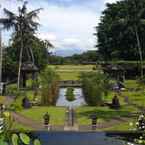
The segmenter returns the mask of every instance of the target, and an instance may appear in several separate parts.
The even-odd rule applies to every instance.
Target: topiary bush
[[[75,88],[69,87],[68,87],[66,92],[66,96],[65,94],[67,100],[70,101],[70,102],[75,100],[74,89]]]

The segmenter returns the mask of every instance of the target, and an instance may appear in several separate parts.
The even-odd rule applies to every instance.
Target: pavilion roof
[[[22,71],[27,72],[27,71],[30,72],[37,72],[39,69],[38,68],[34,63],[30,62],[25,62],[24,64],[23,62],[21,69]]]

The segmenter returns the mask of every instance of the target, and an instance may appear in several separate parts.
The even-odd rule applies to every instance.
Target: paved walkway
[[[9,105],[14,101],[15,97],[13,96],[4,96],[6,97],[3,103],[4,103],[4,105],[8,106]]]
[[[19,113],[13,112],[11,112],[11,114],[15,122],[16,121],[18,123],[25,125],[26,127],[30,127],[31,129],[38,130],[44,130],[45,129],[43,125],[43,123],[35,121],[29,118],[24,116]]]
[[[66,112],[66,118],[65,122],[64,131],[78,131],[79,129],[76,119],[76,114],[74,109],[72,108],[68,108]]]

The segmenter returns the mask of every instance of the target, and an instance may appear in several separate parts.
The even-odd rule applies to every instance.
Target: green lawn
[[[134,106],[130,105],[127,105],[124,101],[124,97],[119,96],[118,95],[121,106],[121,109],[117,110],[114,110],[107,107],[91,107],[87,106],[85,107],[81,107],[77,108],[77,115],[79,124],[87,125],[92,123],[91,122],[90,115],[94,113],[97,114],[99,122],[103,122],[111,120],[114,117],[123,117],[129,114],[130,113],[135,112],[139,112],[140,110]],[[131,91],[127,90],[122,92],[122,96],[128,96],[129,100],[133,102],[134,103],[138,104],[140,106],[145,106],[145,95],[144,90],[138,91]],[[125,123],[115,126],[108,128],[108,130],[128,130],[129,128],[128,124],[130,123],[128,122],[129,123]],[[128,88],[138,88],[140,87],[136,80],[128,80],[126,81],[125,82],[125,86]],[[105,97],[106,102],[110,102],[111,104],[112,99],[115,94],[115,92],[109,92],[109,93],[108,97]],[[130,118],[131,120],[134,118]]]
[[[48,67],[50,67],[56,70],[57,74],[59,75],[61,80],[78,80],[81,73],[84,72],[88,72],[93,71],[93,67],[95,67],[95,65],[48,65]]]
[[[57,70],[58,71],[62,71],[60,70],[64,71],[68,71],[66,70],[73,71],[85,71],[92,70],[92,68],[96,65],[48,65],[48,66],[53,68]]]
[[[129,80],[125,81],[125,84],[126,88],[139,89],[141,89],[136,91],[135,91],[127,89],[127,90],[122,92],[122,94],[121,92],[122,96],[128,96],[130,102],[131,101],[133,103],[138,105],[139,106],[145,106],[145,88],[139,84],[136,80]]]
[[[137,80],[126,80],[125,83],[124,83],[126,88],[135,88],[133,89],[138,88],[140,87],[140,86]]]
[[[110,121],[112,118],[117,117],[124,117],[128,116],[129,113],[137,112],[138,111],[135,107],[131,106],[123,105],[125,106],[123,106],[118,110],[111,109],[107,107],[92,107],[88,106],[80,107],[76,109],[77,115],[78,123],[82,125],[89,125],[91,122],[90,116],[95,113],[97,115],[99,123],[100,122]]]
[[[11,131],[12,130],[24,131],[28,130],[26,131],[32,131],[33,129],[27,126],[21,124],[17,122],[14,122],[12,125]]]
[[[125,131],[134,130],[135,128],[136,118],[132,119],[131,119],[126,122],[118,124],[119,125],[115,125],[111,127],[103,129],[103,131]],[[134,125],[133,126],[129,125],[133,123]],[[102,131],[102,130],[101,129],[101,131]]]
[[[55,125],[63,125],[65,121],[65,108],[61,107],[33,107],[33,108],[25,110],[20,111],[21,114],[25,116],[35,120],[38,121],[43,121],[43,116],[47,111],[50,116],[50,124]]]

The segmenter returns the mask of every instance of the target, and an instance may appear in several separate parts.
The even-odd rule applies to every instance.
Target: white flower
[[[131,122],[130,121],[129,126],[133,126],[133,123]]]
[[[139,142],[140,144],[144,142],[142,140],[138,140],[138,144]]]
[[[139,125],[139,122],[136,122],[136,125]]]
[[[138,138],[143,139],[143,137],[141,136]]]
[[[135,145],[133,143],[129,143],[128,141],[127,145]]]

